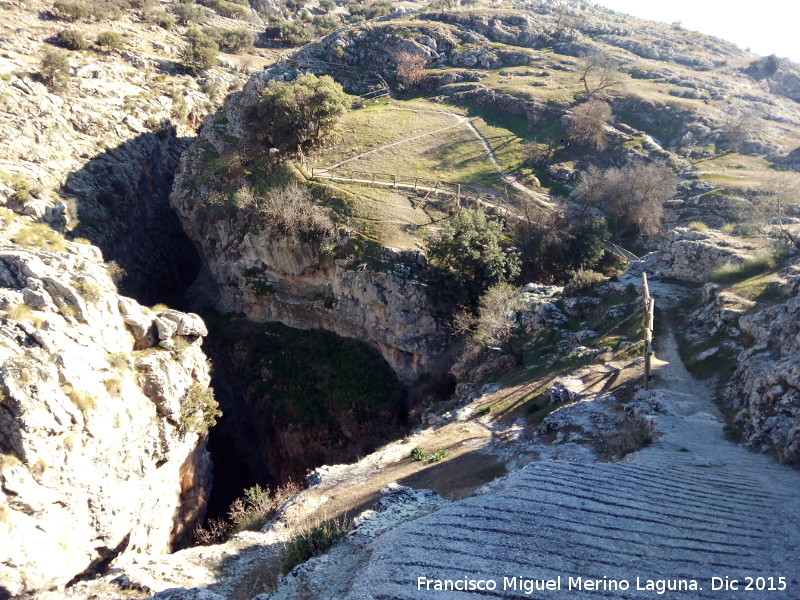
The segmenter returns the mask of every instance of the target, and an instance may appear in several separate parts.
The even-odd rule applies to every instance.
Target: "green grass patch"
[[[338,521],[329,521],[307,529],[286,545],[285,552],[281,559],[280,574],[287,575],[294,567],[307,561],[311,558],[325,552],[341,541],[347,536],[349,529],[346,524]]]
[[[738,281],[761,274],[767,271],[774,270],[779,263],[782,257],[782,253],[773,249],[765,249],[753,256],[739,263],[729,262],[723,264],[711,271],[709,278],[711,281],[719,283],[729,283]]]

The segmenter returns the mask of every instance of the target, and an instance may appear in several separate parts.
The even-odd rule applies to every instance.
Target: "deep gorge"
[[[406,432],[409,394],[375,347],[320,330],[300,330],[277,324],[254,323],[239,315],[219,313],[191,287],[198,275],[203,259],[168,203],[181,155],[192,145],[190,140],[177,138],[172,130],[158,133],[143,135],[92,158],[83,169],[69,175],[62,192],[79,199],[75,210],[80,223],[72,234],[98,244],[107,260],[114,260],[126,271],[119,290],[145,305],[165,304],[176,309],[201,313],[210,330],[202,348],[213,364],[211,384],[224,415],[209,433],[207,444],[213,463],[213,482],[206,518],[224,516],[231,502],[242,495],[243,489],[258,484],[273,488],[290,480],[302,483],[307,472],[320,465],[353,461]],[[214,284],[204,280],[203,285],[214,288]]]

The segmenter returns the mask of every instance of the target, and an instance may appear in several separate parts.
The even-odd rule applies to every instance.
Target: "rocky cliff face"
[[[62,251],[0,243],[0,446],[0,593],[15,594],[61,586],[83,573],[91,573],[122,551],[156,553],[172,550],[203,515],[210,484],[210,460],[205,448],[204,424],[213,408],[207,393],[209,367],[199,345],[206,329],[198,317],[169,310],[154,312],[117,293],[97,248],[86,244],[64,242]],[[6,229],[16,240],[31,224],[4,213]]]
[[[373,268],[356,258],[335,259],[323,256],[316,246],[254,228],[243,215],[218,217],[209,208],[209,197],[224,187],[228,189],[244,183],[233,179],[214,181],[203,175],[203,163],[210,152],[219,157],[237,148],[235,141],[247,139],[249,127],[244,115],[246,108],[274,73],[266,72],[255,76],[240,94],[235,94],[201,132],[198,142],[185,154],[170,197],[171,204],[181,219],[184,229],[200,250],[219,294],[215,304],[219,310],[241,312],[254,321],[276,321],[301,329],[317,328],[366,342],[378,349],[403,382],[410,385],[427,375],[445,374],[448,367],[445,353],[448,337],[446,329],[430,308],[424,286],[411,275],[416,263],[425,259],[415,252],[380,251],[381,269]]]
[[[800,464],[800,266],[794,265],[780,273],[775,289],[786,301],[743,316],[738,320],[739,328],[754,340],[754,345],[739,356],[738,367],[725,392],[724,401],[734,412],[734,423],[744,445],[761,452],[772,452],[783,462]]]

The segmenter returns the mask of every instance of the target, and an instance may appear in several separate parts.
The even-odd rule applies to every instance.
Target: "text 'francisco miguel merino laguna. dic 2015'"
[[[551,579],[529,579],[521,577],[505,577],[501,579],[474,579],[467,577],[459,579],[436,579],[425,577],[417,577],[417,590],[436,591],[479,591],[510,590],[519,591],[525,594],[540,592],[564,590],[587,591],[624,591],[628,590],[651,591],[660,595],[675,591],[696,591],[702,589],[697,581],[692,579],[651,579],[638,577],[634,580],[602,578],[598,579],[579,577],[558,577]]]

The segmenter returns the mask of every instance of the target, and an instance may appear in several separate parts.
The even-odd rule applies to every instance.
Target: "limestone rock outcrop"
[[[381,268],[371,268],[366,260],[327,257],[313,244],[255,227],[242,212],[234,216],[216,216],[209,207],[217,186],[236,186],[237,181],[213,182],[203,171],[206,152],[216,152],[222,155],[235,149],[229,141],[246,139],[250,127],[245,116],[247,109],[269,78],[281,76],[281,69],[276,69],[254,76],[242,92],[231,96],[221,111],[211,118],[213,126],[203,127],[198,143],[183,156],[170,199],[186,232],[198,247],[218,292],[216,307],[223,312],[242,312],[251,320],[262,322],[277,321],[299,329],[321,329],[366,342],[376,347],[406,385],[410,385],[426,375],[440,375],[447,372],[447,329],[430,306],[425,287],[414,275],[425,261],[419,252],[380,248],[377,253]]]
[[[744,444],[758,451],[774,453],[780,461],[800,465],[800,266],[795,265],[782,271],[776,289],[787,301],[742,316],[738,321],[741,330],[753,338],[755,344],[739,356],[738,367],[726,389],[724,401],[735,413],[734,424]]]
[[[97,247],[65,241],[62,251],[0,243],[0,539],[0,595],[39,591],[62,586],[80,574],[90,574],[122,552],[161,553],[181,544],[203,514],[210,485],[211,465],[201,413],[210,409],[208,393],[209,367],[200,346],[205,329],[199,317],[168,310],[156,312],[118,294]],[[18,218],[7,222],[11,232],[30,226]],[[161,322],[173,324],[162,336]]]
[[[641,262],[631,264],[627,273],[637,275],[644,271],[651,277],[659,279],[675,279],[686,282],[701,283],[707,281],[710,271],[726,263],[740,263],[756,253],[757,245],[714,231],[701,232],[682,227],[678,227],[667,234],[657,250],[649,253],[643,257]]]

